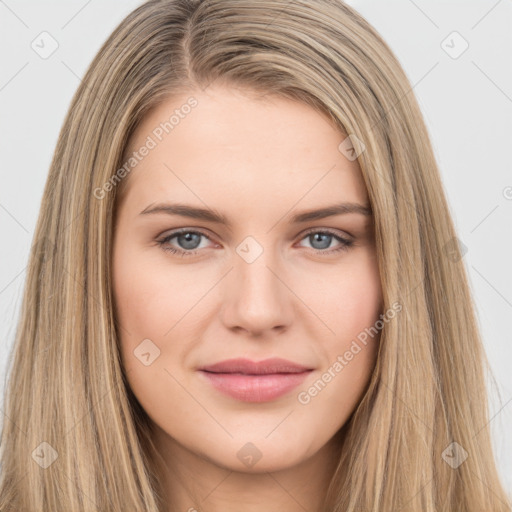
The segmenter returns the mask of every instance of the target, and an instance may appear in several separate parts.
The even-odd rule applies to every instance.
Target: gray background
[[[378,1],[350,0],[351,4],[380,32],[399,58],[413,86],[429,129],[460,240],[467,248],[464,260],[468,270],[486,349],[501,397],[491,393],[491,428],[500,471],[508,492],[512,493],[512,382],[510,367],[512,360],[512,274],[509,267],[512,257],[512,173],[509,153],[512,141],[512,2],[508,0],[453,1],[413,0]],[[61,125],[73,94],[90,61],[116,25],[141,2],[132,0],[82,0],[38,1],[0,0],[0,238],[0,393],[4,388],[5,373],[19,309],[27,259],[50,161]],[[51,50],[52,43],[59,46],[50,56],[39,54]]]

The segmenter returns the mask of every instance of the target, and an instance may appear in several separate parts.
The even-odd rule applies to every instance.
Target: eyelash
[[[191,250],[179,250],[167,244],[172,239],[182,234],[195,234],[206,237],[209,241],[211,237],[200,231],[187,229],[183,229],[171,233],[162,239],[157,240],[157,244],[166,252],[179,255],[183,257],[195,255],[201,249]],[[328,229],[313,229],[307,232],[306,232],[301,240],[313,234],[317,233],[330,235],[340,242],[340,246],[334,249],[324,250],[311,248],[318,254],[331,254],[347,250],[352,246],[354,242],[344,238]]]

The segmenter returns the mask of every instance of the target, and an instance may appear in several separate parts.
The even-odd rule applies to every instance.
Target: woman
[[[1,510],[288,511],[511,511],[491,451],[483,370],[485,360],[461,256],[425,126],[409,84],[397,60],[373,28],[352,9],[335,0],[217,0],[211,1],[161,0],[144,3],[120,24],[95,58],[73,100],[58,141],[45,192],[33,248],[7,394],[2,441]]]

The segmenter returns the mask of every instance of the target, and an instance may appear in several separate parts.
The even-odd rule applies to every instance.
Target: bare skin
[[[221,512],[319,511],[342,446],[340,431],[361,400],[372,373],[378,348],[378,336],[370,340],[348,359],[344,357],[358,335],[377,321],[382,310],[382,292],[379,277],[371,215],[353,212],[296,222],[292,218],[297,214],[347,202],[369,207],[367,193],[358,164],[337,148],[345,138],[324,116],[305,104],[270,96],[260,99],[235,88],[212,87],[168,100],[147,115],[130,141],[130,151],[137,151],[150,135],[157,143],[127,177],[116,219],[113,260],[113,283],[123,362],[131,389],[154,424],[154,439],[168,469],[162,477],[170,510]],[[257,402],[235,398],[215,388],[200,367],[236,357],[259,361],[278,356],[310,369],[301,384],[277,398]],[[164,203],[183,204],[220,213],[230,224],[160,211],[142,214]],[[158,141],[153,131],[192,95],[199,103]],[[178,228],[193,233],[176,235]]]

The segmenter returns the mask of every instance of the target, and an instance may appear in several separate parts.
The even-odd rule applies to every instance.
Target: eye
[[[205,247],[201,243],[201,238],[211,240],[208,236],[199,231],[187,230],[182,230],[177,232],[172,233],[157,241],[160,247],[165,251],[183,256],[187,256],[196,254],[197,250]],[[176,239],[177,247],[170,244],[172,239]]]
[[[173,232],[157,241],[158,245],[165,251],[182,256],[189,256],[197,254],[198,251],[207,247],[207,245],[201,243],[203,239],[211,241],[209,237],[200,231],[183,229],[183,230]],[[345,238],[329,230],[322,229],[310,230],[301,240],[308,240],[311,245],[310,248],[314,250],[318,253],[334,253],[339,251],[346,250],[353,245],[353,241]],[[337,242],[338,246],[332,247],[332,242]],[[175,245],[170,243],[175,239]]]
[[[318,252],[331,253],[346,250],[353,245],[353,241],[345,238],[329,230],[313,230],[308,232],[302,240],[308,240],[311,245],[311,248]],[[332,249],[331,245],[333,241],[338,242],[338,246]]]

